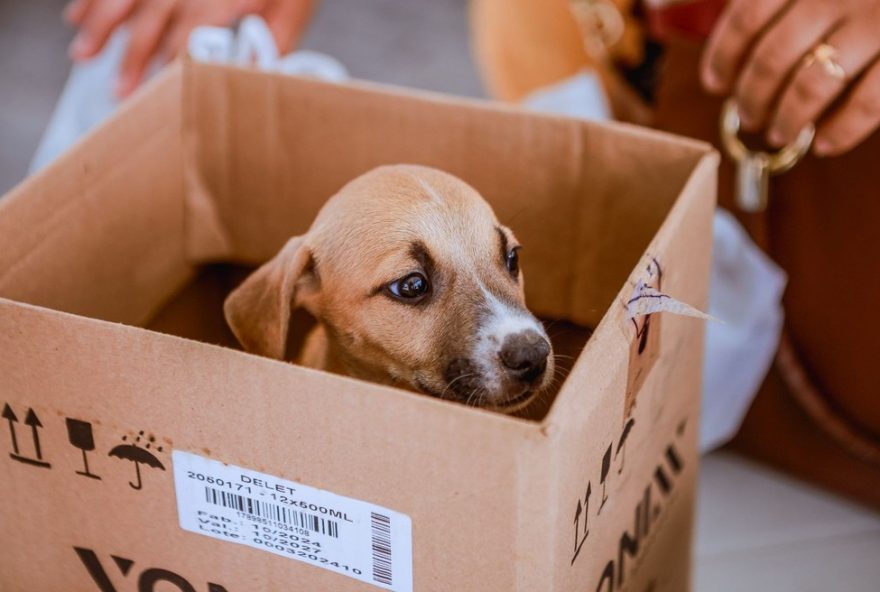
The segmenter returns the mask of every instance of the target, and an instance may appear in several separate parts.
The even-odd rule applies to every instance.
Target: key
[[[769,179],[771,172],[771,158],[766,152],[755,152],[747,151],[737,163],[737,174],[735,192],[735,197],[737,205],[742,211],[752,213],[763,211],[766,207],[768,201]]]
[[[802,129],[795,140],[774,153],[750,150],[738,136],[740,125],[740,120],[734,100],[728,98],[722,109],[720,125],[722,147],[736,165],[735,196],[736,205],[743,211],[751,213],[761,212],[767,207],[770,176],[786,172],[798,163],[808,152],[815,134],[815,127],[811,123]]]

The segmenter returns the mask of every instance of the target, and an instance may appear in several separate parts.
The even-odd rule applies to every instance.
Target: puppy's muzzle
[[[543,377],[547,366],[547,362],[551,349],[550,345],[544,337],[536,331],[532,329],[509,335],[504,339],[499,354],[502,365],[510,378],[528,385],[535,383]]]
[[[525,405],[545,387],[547,369],[551,366],[552,347],[545,336],[537,329],[527,328],[504,335],[495,349],[485,352],[484,357],[460,357],[452,359],[445,370],[446,387],[444,391],[449,397],[480,406],[506,408]]]

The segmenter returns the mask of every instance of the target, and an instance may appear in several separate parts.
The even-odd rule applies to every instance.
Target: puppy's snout
[[[550,345],[544,337],[536,331],[532,329],[509,335],[504,340],[499,355],[503,365],[511,377],[526,383],[533,383],[544,374],[547,364],[547,359],[551,350]]]

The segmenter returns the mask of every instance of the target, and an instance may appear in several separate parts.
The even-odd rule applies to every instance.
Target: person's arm
[[[711,35],[703,56],[701,78],[707,89],[718,94],[732,94],[736,99],[744,128],[750,131],[766,129],[768,141],[776,146],[790,142],[806,124],[817,122],[817,134],[813,150],[820,155],[837,155],[852,149],[880,127],[880,27],[880,1],[871,0],[731,0]]]
[[[113,32],[123,24],[129,27],[131,36],[119,74],[116,90],[119,96],[127,96],[139,85],[149,64],[155,57],[172,58],[184,50],[190,32],[196,27],[203,25],[228,26],[247,14],[257,14],[263,17],[272,32],[280,52],[287,53],[296,45],[304,31],[317,0],[72,0],[65,9],[65,19],[78,30],[70,48],[70,57],[76,61],[87,60],[100,53]]]

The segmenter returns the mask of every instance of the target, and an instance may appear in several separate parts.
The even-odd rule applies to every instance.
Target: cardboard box
[[[296,590],[541,591],[688,591],[695,483],[702,321],[676,316],[628,320],[625,305],[638,281],[655,275],[663,292],[701,308],[706,302],[716,156],[702,144],[642,130],[536,115],[498,106],[358,84],[340,86],[211,65],[184,63],[167,72],[60,160],[0,201],[0,402],[3,452],[0,458],[0,590],[199,591]],[[529,306],[543,317],[594,329],[557,394],[530,417],[511,417],[249,355],[235,350],[223,325],[220,303],[237,278],[217,263],[255,265],[272,255],[288,237],[306,230],[322,203],[348,180],[378,164],[417,162],[445,169],[476,186],[525,245],[523,260]]]

